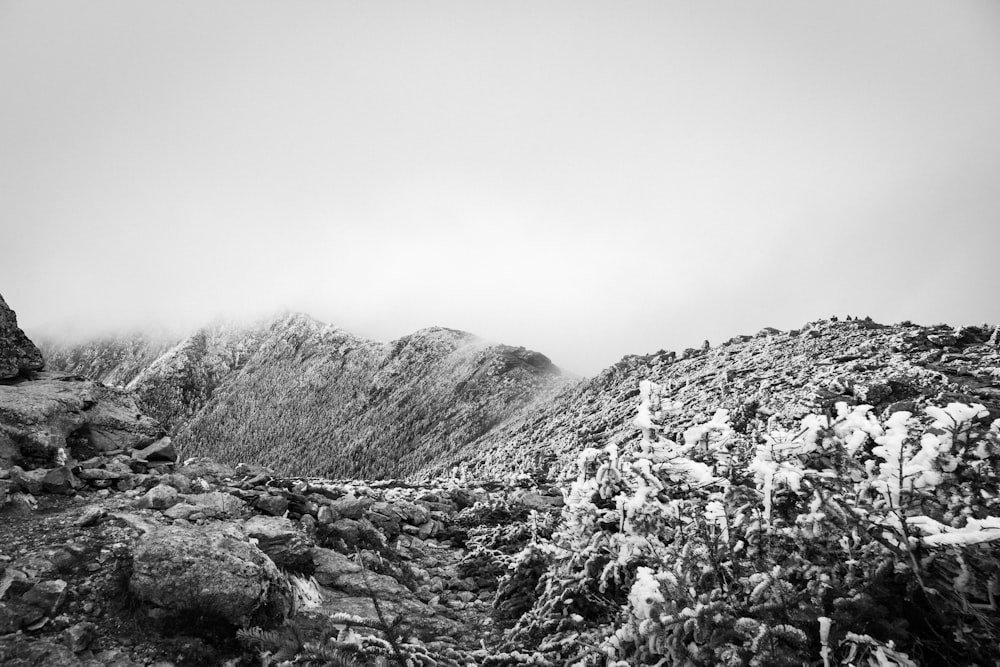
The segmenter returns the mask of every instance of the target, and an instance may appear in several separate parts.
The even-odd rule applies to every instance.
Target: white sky
[[[247,316],[291,307],[372,339],[390,339],[432,324],[464,329],[490,339],[537,349],[571,371],[591,375],[626,354],[689,347],[770,326],[789,329],[832,314],[958,324],[1000,321],[1000,4],[994,0],[856,0],[755,2],[420,1],[0,0],[0,290],[28,331],[57,325],[86,330],[154,322],[187,328],[221,315]]]

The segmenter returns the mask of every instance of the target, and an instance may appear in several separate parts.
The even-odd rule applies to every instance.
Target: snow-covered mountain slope
[[[47,365],[51,368],[78,374],[111,386],[125,387],[168,350],[180,342],[177,337],[153,335],[145,332],[138,331],[130,334],[110,335],[82,341],[67,341],[49,334],[35,337],[44,354]]]
[[[54,356],[45,348],[51,367],[76,372],[116,385],[133,373],[127,384],[146,411],[168,426],[186,455],[205,454],[226,460],[264,463],[286,473],[350,477],[431,476],[463,463],[476,477],[499,478],[515,473],[556,475],[583,448],[638,437],[630,425],[641,380],[659,382],[683,408],[666,425],[676,432],[709,419],[718,408],[728,409],[737,428],[766,430],[769,421],[790,424],[811,410],[831,408],[837,401],[871,404],[880,412],[958,401],[982,404],[1000,417],[1000,348],[993,328],[877,324],[868,319],[822,320],[785,333],[771,328],[701,350],[627,357],[592,379],[578,380],[563,375],[545,356],[527,350],[489,343],[464,332],[438,328],[425,329],[390,343],[373,342],[301,315],[288,315],[249,327],[208,327],[187,338],[134,374],[135,362],[152,347],[108,346],[103,356],[89,349]]]
[[[903,410],[918,411],[930,403],[942,405],[952,401],[983,404],[995,418],[1000,416],[1000,350],[995,329],[987,326],[956,329],[948,326],[882,325],[867,319],[822,320],[788,332],[766,328],[754,336],[739,336],[708,350],[689,350],[679,356],[671,352],[627,357],[595,377],[569,387],[550,400],[537,403],[465,446],[459,455],[477,475],[496,478],[515,471],[538,475],[539,467],[561,470],[585,447],[599,447],[638,438],[638,431],[631,425],[641,380],[651,380],[666,387],[671,399],[680,403],[680,412],[667,420],[666,429],[676,434],[690,426],[708,421],[717,409],[728,409],[737,429],[756,429],[766,433],[768,421],[791,425],[810,411],[830,409],[838,402],[873,405],[877,412]]]
[[[429,468],[446,469],[458,462],[452,454],[528,405],[574,382],[541,354],[520,348],[491,343],[464,332],[436,327],[422,330],[387,344],[367,340],[295,313],[247,327],[210,327],[194,333],[134,373],[138,353],[122,354],[122,348],[149,351],[151,347],[108,345],[103,356],[96,345],[48,357],[52,366],[132,389],[144,410],[168,426],[185,455],[210,455],[224,460],[263,463],[283,473],[375,478],[414,475]]]

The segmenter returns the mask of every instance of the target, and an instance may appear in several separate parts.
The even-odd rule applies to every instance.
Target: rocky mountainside
[[[0,664],[141,667],[310,665],[693,665],[995,665],[1000,629],[1000,441],[998,332],[988,327],[888,327],[852,319],[817,322],[791,333],[768,330],[714,348],[627,358],[604,373],[518,409],[447,457],[469,455],[459,473],[415,482],[339,480],[281,475],[264,467],[194,458],[180,464],[174,444],[156,421],[138,412],[129,394],[75,376],[22,368],[0,388]],[[419,415],[393,387],[414,391],[398,373],[435,359],[420,377],[433,394],[496,391],[497,376],[540,361],[521,349],[504,353],[461,332],[432,330],[354,354],[358,339],[298,317],[262,335],[261,344],[223,374],[202,409],[220,401],[246,410],[224,416],[250,419],[267,381],[294,383],[304,368],[314,368],[315,393],[332,373],[380,378],[381,394],[407,420]],[[450,380],[480,368],[484,350],[495,361],[459,388]],[[0,344],[23,347],[23,334],[8,328]],[[230,386],[245,386],[251,401],[225,395]],[[267,416],[295,415],[299,405],[287,403]],[[262,374],[261,385],[241,384],[244,375]],[[504,473],[503,482],[479,478]]]
[[[113,384],[132,374],[126,386],[137,394],[140,406],[167,426],[185,452],[272,465],[278,470],[341,477],[435,477],[462,463],[471,473],[486,478],[564,470],[578,451],[589,444],[635,438],[629,422],[640,382],[647,378],[666,386],[683,408],[667,425],[679,431],[711,416],[705,412],[724,407],[745,424],[787,423],[810,411],[842,401],[871,404],[878,410],[952,400],[983,403],[993,413],[1000,409],[1000,366],[995,328],[876,324],[869,319],[821,320],[789,332],[765,329],[753,336],[739,336],[715,347],[628,357],[593,378],[580,380],[563,377],[544,356],[518,348],[491,345],[462,332],[430,328],[386,345],[364,340],[301,315],[291,315],[255,327],[202,329],[135,373],[140,354],[123,354],[122,349],[141,349],[149,359],[151,346],[123,343],[57,349],[54,366]]]
[[[642,380],[660,383],[680,408],[666,420],[664,427],[673,434],[709,420],[717,409],[728,409],[738,430],[766,432],[770,426],[792,424],[811,412],[828,410],[841,400],[850,405],[869,404],[880,414],[902,410],[919,411],[929,405],[953,402],[982,403],[993,417],[1000,417],[1000,344],[996,327],[967,327],[957,330],[949,326],[881,325],[866,319],[831,319],[810,323],[800,329],[784,332],[767,328],[753,336],[738,336],[716,347],[627,357],[597,376],[570,387],[549,400],[534,404],[466,446],[459,454],[473,474],[499,479],[513,472],[537,472],[540,466],[564,471],[583,448],[635,441],[638,435],[631,422]]]
[[[179,464],[175,447],[158,422],[139,411],[130,393],[65,373],[39,371],[41,356],[16,325],[13,313],[0,300],[0,321],[15,323],[0,333],[0,343],[12,358],[26,359],[15,377],[0,381],[0,664],[11,667],[263,665],[284,664],[369,664],[393,653],[408,664],[481,665],[495,653],[482,642],[491,634],[490,604],[502,573],[500,566],[482,567],[483,538],[496,553],[516,551],[530,535],[526,522],[532,510],[553,516],[563,502],[560,492],[549,488],[466,484],[453,479],[421,487],[281,477],[257,465],[228,466],[202,457]],[[421,333],[403,345],[436,345],[454,365],[472,364],[487,345],[444,330]],[[264,343],[267,359],[282,357],[266,345],[288,345],[309,357],[313,352],[304,339],[286,336],[294,326],[281,326],[282,337]],[[516,521],[520,531],[500,543],[491,538]],[[313,331],[313,324],[299,319],[300,335]]]
[[[459,462],[451,454],[524,408],[572,382],[544,356],[526,349],[491,343],[464,332],[435,327],[384,344],[367,340],[295,313],[249,327],[208,327],[177,343],[154,360],[155,346],[145,341],[106,340],[75,347],[50,346],[49,365],[134,391],[142,409],[162,422],[174,436],[175,445],[185,453],[267,465],[282,473],[371,478],[413,476],[429,468],[447,468]]]

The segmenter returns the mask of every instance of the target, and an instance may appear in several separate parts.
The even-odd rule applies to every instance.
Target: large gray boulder
[[[194,612],[217,616],[235,625],[268,625],[283,620],[291,610],[292,596],[289,585],[275,565],[260,549],[232,533],[228,533],[218,527],[191,528],[174,526],[156,529],[140,538],[133,551],[133,570],[130,581],[130,589],[137,598],[175,613]]]
[[[53,372],[40,372],[33,379],[13,384],[0,384],[0,466],[16,463],[30,467],[52,464],[60,447],[66,449],[68,454],[78,459],[84,459],[101,452],[119,449],[130,450],[148,445],[164,434],[161,426],[154,420],[142,414],[129,394],[69,375]]]
[[[40,351],[18,326],[15,313],[11,310],[0,294],[0,380],[14,378],[26,371],[38,371],[43,369],[44,362]]]

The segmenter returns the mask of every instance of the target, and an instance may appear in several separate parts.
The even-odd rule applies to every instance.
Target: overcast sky
[[[644,2],[528,1],[448,2],[0,0],[0,290],[29,333],[56,326],[81,330],[139,325],[195,326],[220,315],[250,316],[285,308],[299,310],[363,336],[387,340],[433,324],[468,330],[490,339],[540,350],[570,371],[590,375],[628,354],[691,347],[772,326],[788,329],[831,314],[950,324],[1000,322],[1000,5],[994,0]]]

